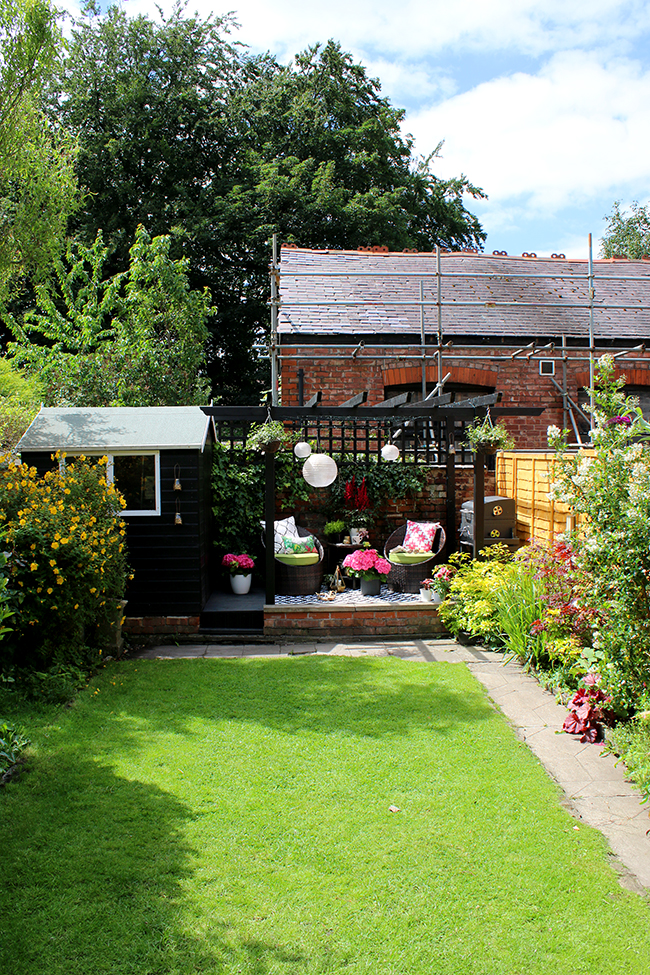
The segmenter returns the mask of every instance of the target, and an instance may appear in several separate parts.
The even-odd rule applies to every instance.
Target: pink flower
[[[385,559],[374,549],[362,549],[351,553],[345,558],[342,564],[352,575],[358,575],[363,578],[370,579],[388,575],[391,568],[390,563]]]
[[[254,560],[247,554],[236,555],[229,553],[223,556],[222,562],[222,566],[229,569],[230,575],[241,574],[247,574],[251,572],[254,567]]]

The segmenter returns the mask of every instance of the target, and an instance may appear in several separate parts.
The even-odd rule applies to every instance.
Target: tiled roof
[[[429,335],[437,326],[437,286],[435,253],[389,253],[362,251],[321,251],[282,247],[281,259],[279,332],[285,335],[314,334],[322,337],[340,334],[420,335],[420,281],[424,287],[425,310],[425,326]],[[465,253],[442,253],[441,262],[442,334],[478,336],[587,337],[589,332],[588,261],[557,258],[515,257]],[[650,339],[650,261],[598,260],[593,262],[595,279],[594,330],[596,339]],[[344,276],[317,276],[337,272]],[[393,305],[393,301],[413,304]]]

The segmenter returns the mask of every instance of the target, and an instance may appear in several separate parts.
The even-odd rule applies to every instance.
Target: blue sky
[[[650,203],[650,3],[646,0],[372,0],[279,0],[232,0],[233,6],[217,7],[212,0],[190,0],[188,12],[224,14],[232,10],[240,26],[235,37],[256,52],[268,50],[284,63],[308,45],[334,38],[382,82],[382,93],[407,112],[403,130],[414,135],[417,153],[425,155],[445,140],[434,170],[441,176],[464,174],[489,195],[486,202],[468,201],[488,233],[486,251],[564,253],[569,257],[586,257],[588,233],[594,235],[594,257],[613,201]],[[155,0],[124,0],[129,13],[157,16]],[[167,12],[172,2],[158,0]]]

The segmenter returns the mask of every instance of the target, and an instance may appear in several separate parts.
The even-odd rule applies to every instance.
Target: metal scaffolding
[[[412,345],[421,347],[418,352],[405,352],[400,344],[381,343],[381,351],[373,351],[364,337],[352,351],[333,336],[322,344],[339,352],[317,353],[318,344],[295,344],[293,354],[281,353],[278,338],[278,322],[282,306],[281,285],[282,270],[278,252],[277,236],[273,236],[271,273],[271,329],[269,355],[271,362],[271,399],[274,406],[279,405],[280,366],[283,360],[311,359],[346,360],[350,358],[402,362],[421,362],[422,400],[427,399],[427,364],[436,363],[438,380],[434,395],[442,395],[448,375],[444,377],[445,360],[464,361],[506,362],[525,358],[528,363],[539,356],[562,366],[562,384],[551,375],[547,375],[562,395],[564,426],[568,429],[569,420],[578,443],[582,442],[578,422],[579,418],[591,425],[593,421],[568,394],[567,362],[588,362],[590,386],[593,389],[595,360],[599,351],[609,351],[609,345],[596,345],[594,318],[595,309],[608,311],[629,310],[630,304],[595,304],[597,274],[593,263],[592,236],[588,235],[588,260],[585,274],[562,274],[561,267],[545,273],[517,272],[463,272],[442,270],[440,247],[435,250],[436,265],[435,272],[386,270],[290,271],[291,278],[412,278],[420,281],[419,297],[407,300],[390,297],[374,300],[351,298],[319,300],[290,300],[291,307],[407,307],[419,309],[420,332],[418,341],[414,333]],[[444,307],[462,308],[485,307],[487,303],[491,307],[580,309],[587,314],[587,348],[568,347],[566,334],[559,336],[561,344],[558,349],[554,341],[539,346],[536,340],[523,347],[516,343],[501,344],[504,354],[488,354],[483,345],[462,344],[463,354],[454,353],[452,340],[444,340]],[[487,301],[447,300],[442,297],[442,279],[497,279],[505,277],[509,279],[554,280],[565,282],[580,282],[586,285],[587,301],[555,301],[535,302],[493,300]],[[627,362],[647,362],[644,343],[615,352],[614,358],[626,357]],[[426,311],[434,309],[436,313],[435,341],[431,341],[426,330]],[[644,278],[622,274],[607,274],[607,281],[638,282]],[[424,282],[427,278],[435,282],[435,297],[425,298]],[[634,311],[650,311],[650,304],[634,304]],[[646,279],[650,287],[650,273]]]

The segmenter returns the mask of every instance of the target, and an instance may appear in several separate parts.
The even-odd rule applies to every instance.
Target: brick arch
[[[499,374],[496,369],[476,367],[443,366],[443,373],[451,372],[450,381],[462,385],[496,387],[498,383]],[[383,378],[384,386],[415,385],[421,384],[422,371],[420,366],[409,366],[411,367],[393,368],[383,370]],[[436,383],[438,376],[438,368],[437,364],[426,367],[426,382]]]
[[[636,386],[650,386],[650,369],[642,368],[637,368],[627,369],[617,365],[615,368],[615,376],[617,379],[624,375],[627,385]],[[576,373],[576,383],[578,388],[588,387],[590,381],[589,370]]]

